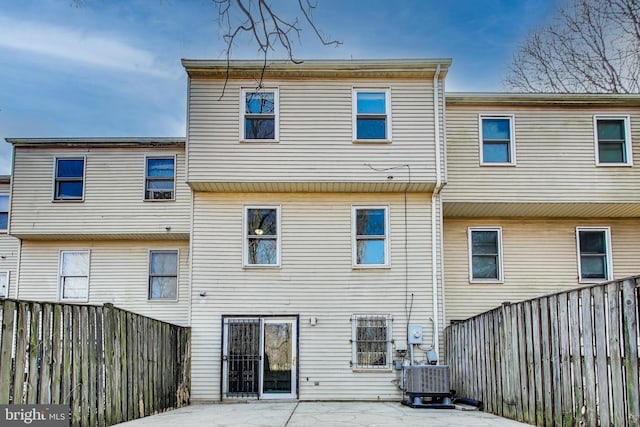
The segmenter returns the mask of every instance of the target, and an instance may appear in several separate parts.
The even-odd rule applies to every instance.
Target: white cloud
[[[96,67],[104,67],[120,71],[134,72],[161,77],[175,77],[165,67],[157,63],[154,55],[148,51],[132,47],[126,42],[107,35],[95,34],[90,34],[84,31],[32,21],[20,21],[0,16],[0,47],[14,49],[24,52],[56,58]]]

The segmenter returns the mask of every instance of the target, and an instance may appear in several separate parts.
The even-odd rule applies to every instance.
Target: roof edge
[[[264,71],[264,78],[284,77],[297,78],[317,78],[324,77],[335,78],[358,77],[395,77],[418,78],[432,76],[440,66],[441,75],[445,75],[452,60],[448,58],[428,58],[423,59],[392,59],[332,60],[304,60],[299,63],[294,63],[289,60],[266,60],[266,68],[264,60],[212,60],[182,59],[182,64],[187,73],[191,77],[230,78],[253,78],[260,77]]]
[[[66,146],[76,146],[123,147],[134,147],[181,146],[185,145],[186,138],[180,137],[84,137],[64,137],[60,138],[5,138],[5,141],[12,144],[17,147]]]
[[[588,94],[566,93],[525,93],[503,92],[446,92],[445,97],[447,105],[561,105],[568,106],[603,105],[626,106],[640,106],[640,94]]]

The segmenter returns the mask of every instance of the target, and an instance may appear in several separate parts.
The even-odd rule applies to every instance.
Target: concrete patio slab
[[[393,402],[262,402],[240,403],[198,404],[120,424],[118,426],[137,427],[147,426],[162,427],[231,426],[264,427],[297,427],[326,426],[337,427],[372,426],[426,426],[443,427],[447,426],[472,427],[507,427],[526,426],[528,425],[479,411],[469,411],[434,409],[413,409]]]

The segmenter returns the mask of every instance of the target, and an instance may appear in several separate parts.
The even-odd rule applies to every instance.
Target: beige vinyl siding
[[[232,80],[227,83],[224,95],[220,100],[224,81],[209,79],[190,79],[188,146],[188,181],[196,186],[200,183],[216,183],[215,189],[231,183],[261,184],[273,182],[323,183],[319,191],[337,191],[328,184],[337,182],[349,184],[376,183],[387,183],[389,174],[394,176],[393,182],[408,182],[408,170],[397,169],[392,172],[377,172],[368,167],[383,168],[407,164],[411,165],[411,182],[416,183],[435,183],[435,163],[433,93],[433,81],[394,81],[390,83],[382,81],[265,81],[263,86],[279,88],[279,142],[240,142],[240,87],[254,87],[256,82]],[[352,131],[352,87],[389,87],[391,92],[392,118],[392,143],[354,143]]]
[[[576,227],[583,226],[610,227],[614,279],[640,274],[640,227],[637,219],[533,219],[475,218],[459,219],[445,218],[444,225],[445,275],[447,320],[467,318],[498,306],[505,301],[516,302],[546,294],[566,290],[585,285],[578,282]],[[502,226],[502,235],[504,278],[504,284],[469,283],[469,266],[467,228],[474,226]]]
[[[176,149],[144,148],[34,148],[16,147],[13,183],[13,194],[10,233],[24,238],[90,239],[98,235],[110,239],[158,238],[177,239],[188,239],[190,228],[190,210],[191,194],[184,178],[184,152]],[[144,201],[145,171],[145,155],[162,156],[176,156],[176,201]],[[85,156],[84,202],[53,202],[54,158],[59,157],[76,157]],[[165,230],[170,225],[170,231]]]
[[[88,304],[111,303],[115,306],[154,318],[186,326],[188,322],[189,288],[189,245],[187,241],[137,241],[23,241],[20,268],[19,299],[56,302],[58,285],[59,260],[60,250],[90,250],[90,258]],[[179,253],[178,301],[148,301],[148,266],[149,250],[177,249]]]
[[[560,203],[640,203],[640,110],[628,107],[612,108],[563,108],[552,106],[546,108],[495,106],[470,106],[449,105],[447,111],[448,184],[444,191],[445,202]],[[617,167],[595,165],[594,127],[593,116],[598,114],[614,114],[629,115],[632,133],[634,167],[623,166]],[[517,166],[479,166],[478,114],[512,114],[514,118]]]
[[[406,311],[412,306],[411,324],[424,325],[425,347],[430,345],[432,338],[431,249],[430,194],[408,194],[408,264],[405,255],[403,194],[355,194],[351,193],[279,194],[222,194],[195,192],[194,212],[192,337],[193,343],[192,376],[192,399],[220,399],[221,315],[300,315],[299,356],[300,399],[304,400],[323,399],[396,399],[400,396],[397,386],[391,382],[397,375],[396,371],[374,372],[353,372],[351,366],[351,315],[359,313],[393,315],[393,338],[398,341],[406,341]],[[390,241],[391,267],[387,269],[352,269],[351,218],[353,205],[387,205],[390,213]],[[243,205],[280,205],[281,219],[281,268],[242,268]],[[317,317],[317,325],[311,327],[309,317]],[[207,297],[199,297],[200,291],[206,291]]]

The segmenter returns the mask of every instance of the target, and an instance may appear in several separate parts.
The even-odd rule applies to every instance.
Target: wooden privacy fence
[[[452,387],[459,395],[483,401],[486,411],[513,419],[541,426],[640,426],[639,361],[639,295],[640,276],[628,279],[564,292],[501,307],[447,327],[445,331],[446,359],[451,369]]]
[[[0,338],[0,404],[70,404],[72,426],[106,426],[189,404],[190,376],[190,329],[152,319],[105,304],[97,306],[7,300],[0,301],[0,311],[2,327]]]

